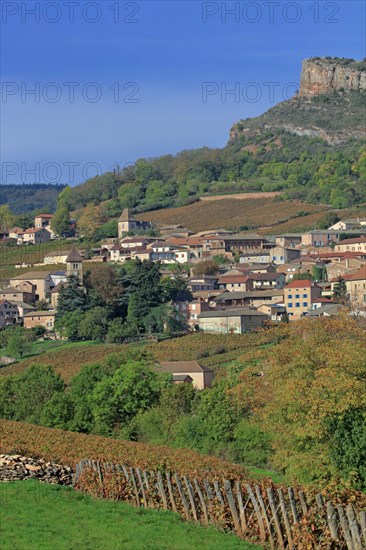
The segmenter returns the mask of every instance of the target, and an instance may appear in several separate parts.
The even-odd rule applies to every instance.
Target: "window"
[[[298,295],[297,293],[295,296],[296,299],[299,299],[300,297],[299,293]]]
[[[300,303],[298,302],[296,302],[295,305],[296,308],[299,308],[300,307]]]
[[[292,308],[293,306],[292,302],[290,303],[288,303],[288,308]]]
[[[308,297],[306,293],[305,292],[302,296],[303,298],[307,298]]]
[[[308,307],[308,302],[303,302],[303,307]]]
[[[288,294],[288,298],[291,299],[292,299],[293,295],[292,297],[292,294]]]

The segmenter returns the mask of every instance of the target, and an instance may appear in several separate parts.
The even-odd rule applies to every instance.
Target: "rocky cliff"
[[[327,58],[310,58],[303,61],[300,83],[300,96],[305,97],[309,97],[317,95],[330,93],[334,91],[366,91],[366,64],[363,62],[359,62],[349,59]]]
[[[349,59],[323,58],[304,59],[301,75],[300,91],[292,99],[280,103],[258,117],[239,121],[231,128],[229,144],[233,144],[240,140],[243,146],[247,148],[261,144],[265,146],[266,132],[274,132],[280,134],[284,132],[303,138],[318,138],[331,147],[343,144],[351,140],[361,140],[365,139],[366,115],[365,107],[366,91],[366,62],[358,62]]]

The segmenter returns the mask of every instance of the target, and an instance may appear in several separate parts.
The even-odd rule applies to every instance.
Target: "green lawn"
[[[20,482],[0,483],[1,509],[0,514],[0,545],[2,550],[127,550],[190,550],[197,548],[216,550],[257,550],[262,547],[244,542],[230,534],[225,534],[214,529],[183,522],[178,515],[171,512],[137,509],[127,504],[119,502],[96,500],[68,488],[43,484],[33,480]]]

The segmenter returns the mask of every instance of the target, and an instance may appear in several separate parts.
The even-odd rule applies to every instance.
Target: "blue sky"
[[[1,60],[2,70],[1,139],[2,182],[60,181],[75,184],[99,170],[106,170],[118,162],[121,166],[134,160],[201,146],[222,147],[227,141],[231,125],[239,119],[258,115],[279,101],[292,95],[298,85],[302,59],[313,56],[337,56],[361,59],[365,56],[365,3],[361,1],[316,2],[256,1],[230,2],[171,1],[121,2],[110,0],[100,2],[2,1]],[[34,88],[37,94],[25,93]]]

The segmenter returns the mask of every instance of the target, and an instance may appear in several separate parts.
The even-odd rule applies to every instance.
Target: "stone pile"
[[[16,454],[8,455],[0,454],[0,481],[15,481],[33,478],[47,483],[63,485],[72,485],[73,479],[73,473],[72,468],[49,462],[43,459],[39,459],[31,458]]]

